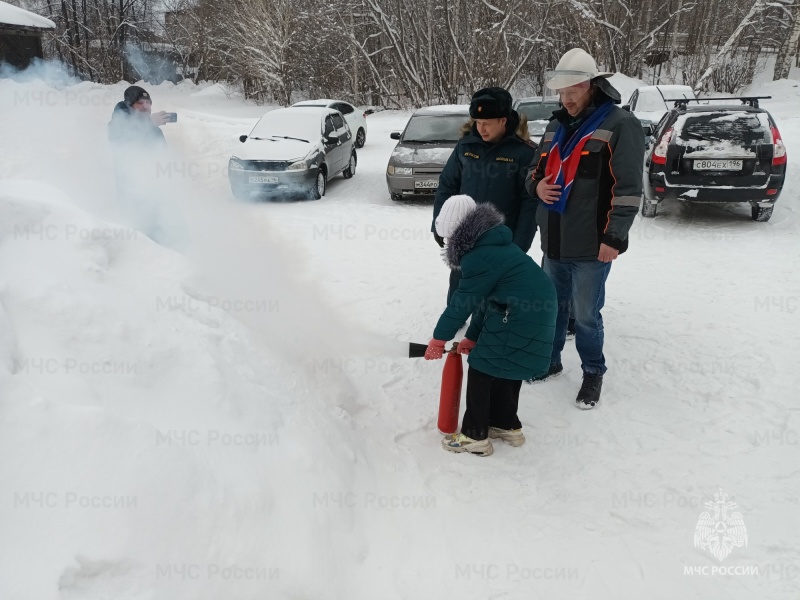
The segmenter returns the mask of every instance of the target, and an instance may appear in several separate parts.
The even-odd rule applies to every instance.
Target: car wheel
[[[392,200],[396,202],[403,201],[403,195],[398,193],[391,193],[390,195]]]
[[[311,191],[311,198],[316,200],[320,199],[324,196],[326,189],[326,175],[324,170],[321,167],[318,171],[314,186]]]
[[[355,147],[360,149],[364,146],[366,138],[366,134],[363,128],[359,128],[356,135],[355,143]]]
[[[648,218],[653,218],[656,216],[658,204],[648,202],[647,198],[644,198],[643,200],[641,212],[642,216]]]
[[[348,166],[342,173],[343,177],[346,179],[352,178],[355,173],[357,164],[357,156],[355,150],[351,154],[350,160]]]
[[[773,206],[766,207],[762,207],[755,205],[751,207],[751,215],[753,220],[759,222],[764,222],[768,221],[771,217],[773,212]]]

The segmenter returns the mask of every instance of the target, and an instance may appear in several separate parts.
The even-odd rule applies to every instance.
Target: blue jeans
[[[605,298],[605,284],[612,264],[599,261],[566,261],[552,260],[545,257],[543,268],[552,281],[556,290],[558,303],[558,311],[551,364],[560,364],[562,351],[565,344],[567,323],[569,317],[571,300],[574,312],[576,331],[575,340],[576,348],[581,359],[583,373],[602,374],[606,372],[605,359],[603,353],[604,332],[601,311]]]

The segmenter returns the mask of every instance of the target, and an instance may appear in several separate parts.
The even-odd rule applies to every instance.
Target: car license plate
[[[415,189],[434,189],[438,188],[438,180],[426,180],[424,181],[415,181]]]
[[[249,183],[278,183],[278,177],[260,176],[249,176]]]
[[[694,159],[693,168],[696,171],[730,171],[741,170],[743,166],[743,160],[705,160]]]

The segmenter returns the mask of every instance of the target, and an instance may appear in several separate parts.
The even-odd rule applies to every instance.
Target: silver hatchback
[[[442,105],[422,108],[414,112],[402,132],[393,132],[390,138],[399,140],[390,157],[386,174],[387,184],[392,200],[432,199],[438,187],[439,177],[456,144],[465,135],[465,126],[469,120],[469,105]]]
[[[514,104],[513,108],[522,116],[527,117],[529,136],[530,140],[538,146],[542,136],[550,120],[553,116],[553,112],[557,110],[561,107],[558,96],[550,97],[535,96],[531,97],[518,99]]]

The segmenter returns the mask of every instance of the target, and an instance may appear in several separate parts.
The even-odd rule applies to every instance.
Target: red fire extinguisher
[[[463,375],[462,357],[457,351],[457,343],[454,343],[452,349],[448,352],[443,369],[438,420],[437,427],[443,434],[451,434],[455,432],[458,426],[460,403]]]

